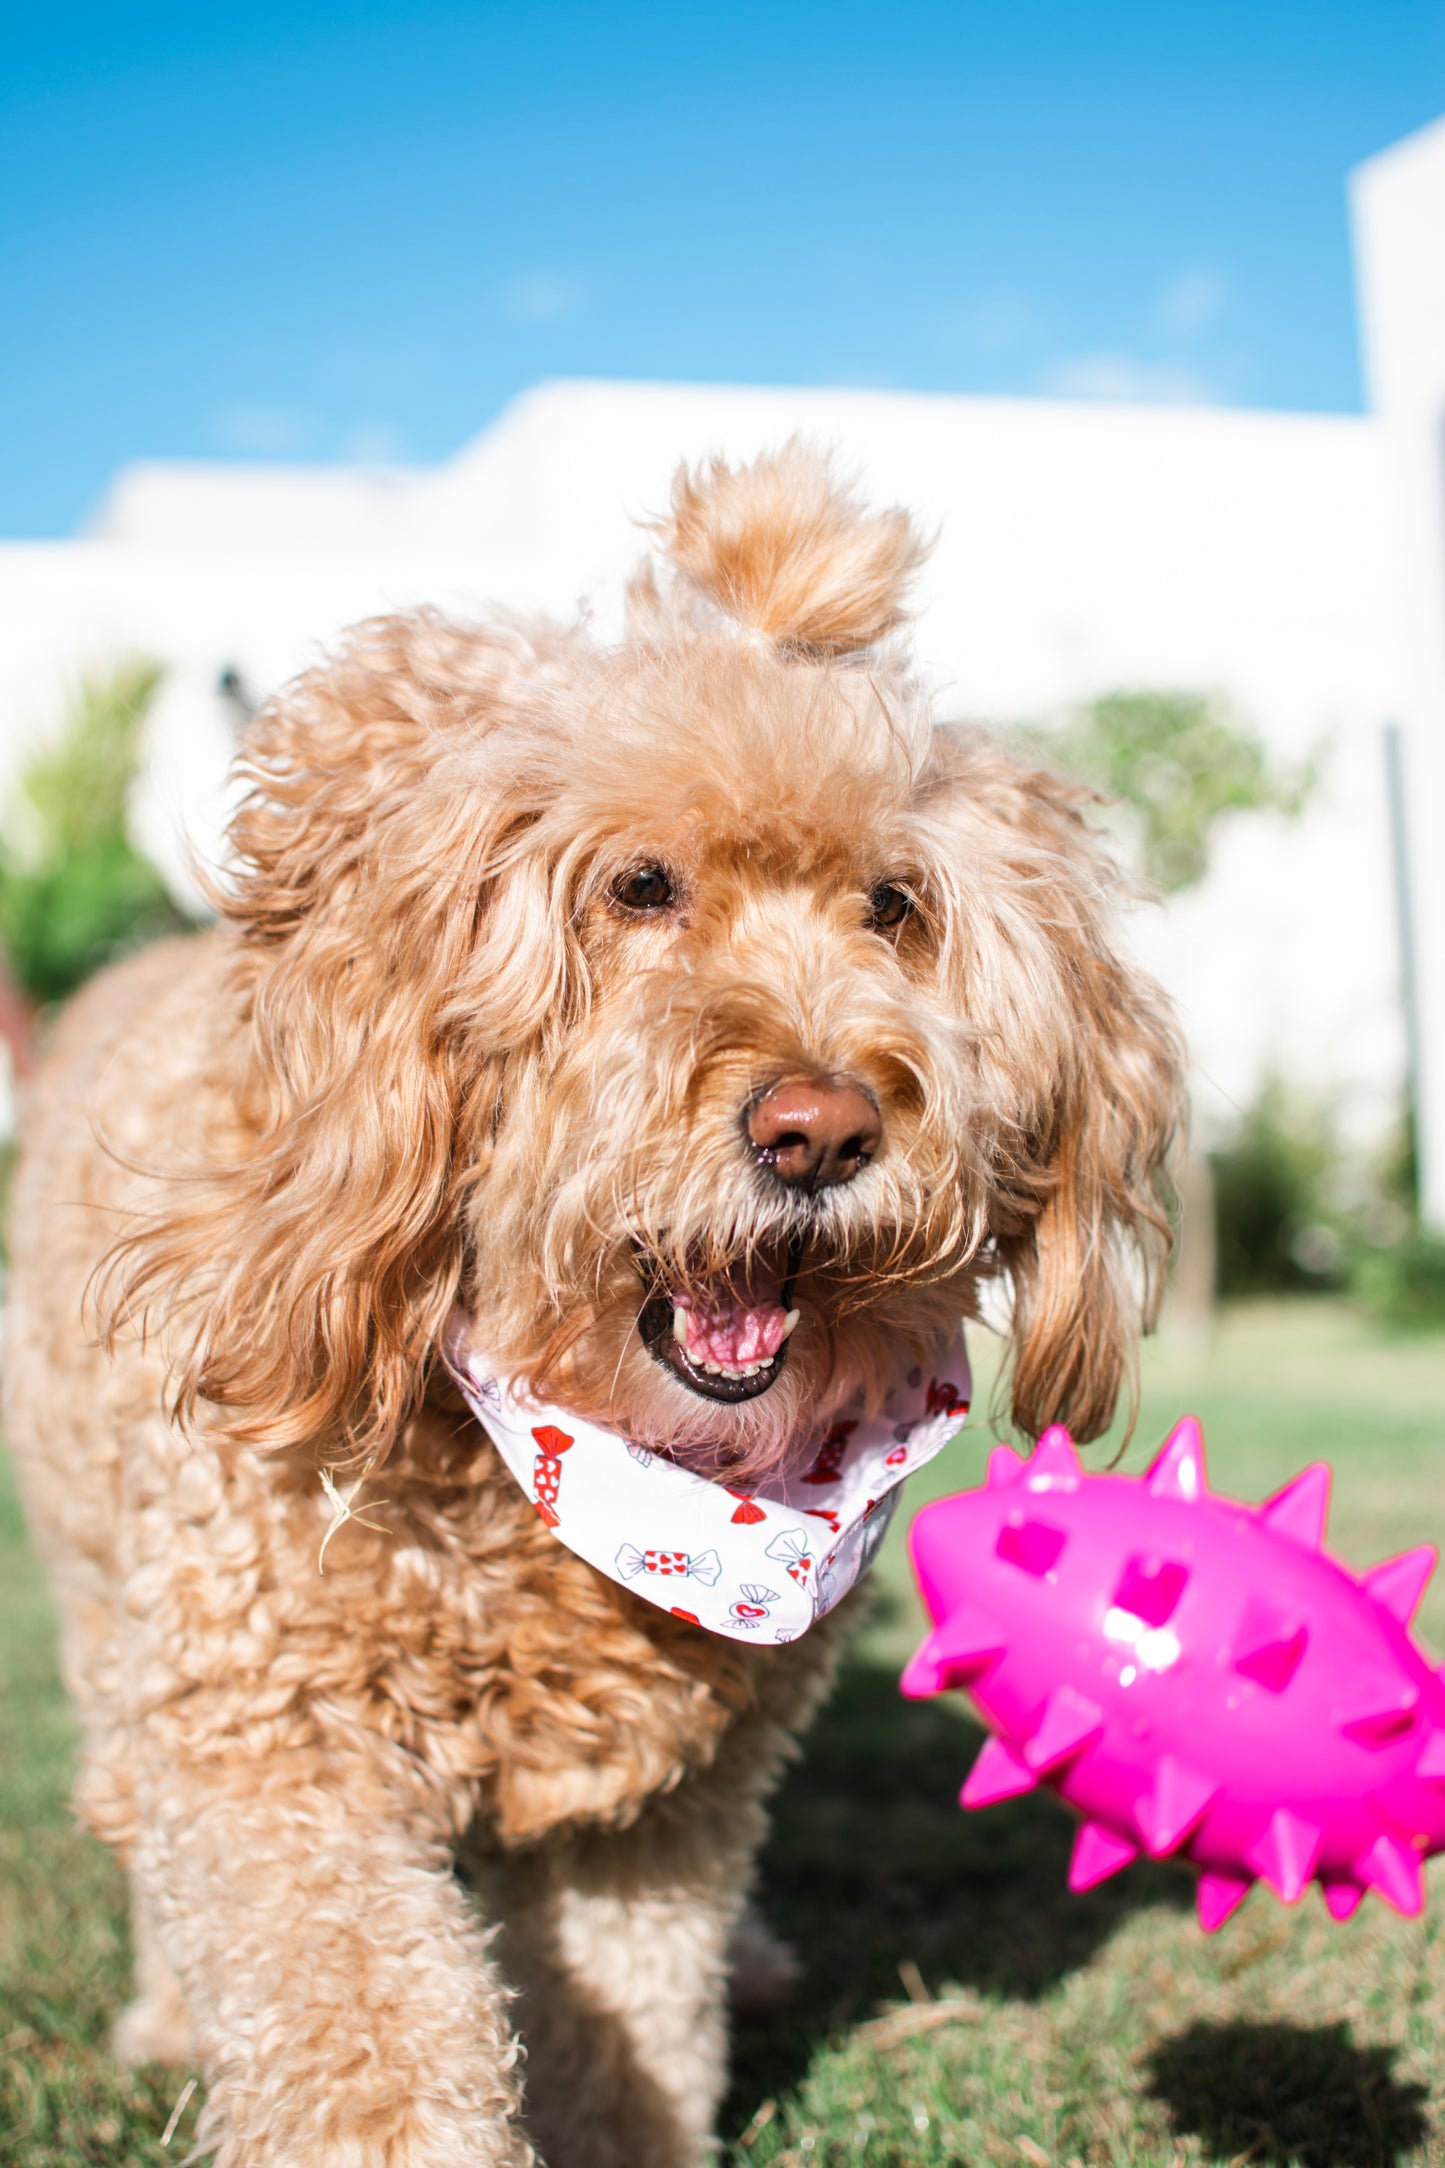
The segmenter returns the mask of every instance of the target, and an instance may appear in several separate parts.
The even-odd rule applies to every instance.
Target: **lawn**
[[[1071,1828],[1062,1812],[1038,1796],[965,1818],[953,1800],[980,1737],[960,1699],[905,1705],[894,1682],[918,1629],[896,1527],[878,1572],[879,1600],[838,1693],[781,1795],[762,1877],[767,1910],[805,1961],[799,1996],[785,2020],[740,2032],[725,2126],[732,2168],[980,2168],[989,2163],[1381,2168],[1445,2161],[1445,2075],[1437,2048],[1445,2018],[1445,1953],[1435,1912],[1405,1923],[1371,1899],[1347,1928],[1331,1926],[1315,1894],[1290,1913],[1258,1891],[1215,1939],[1197,1932],[1187,1877],[1166,1867],[1138,1866],[1081,1899],[1063,1888]],[[182,2086],[175,2073],[122,2074],[104,2056],[104,2030],[125,1992],[125,1932],[118,1875],[64,1814],[71,1734],[55,1678],[48,1612],[9,1491],[0,1491],[0,2163],[9,2168],[167,2162],[185,2154],[194,2098],[164,2151],[160,2140]],[[1445,1340],[1385,1340],[1345,1308],[1322,1303],[1228,1313],[1207,1358],[1160,1344],[1147,1359],[1136,1466],[1175,1416],[1190,1407],[1204,1417],[1215,1486],[1257,1498],[1314,1457],[1336,1465],[1332,1541],[1355,1563],[1445,1534]],[[978,1480],[989,1430],[981,1421],[915,1486],[913,1501]],[[1426,1598],[1423,1635],[1445,1653],[1445,1589]]]

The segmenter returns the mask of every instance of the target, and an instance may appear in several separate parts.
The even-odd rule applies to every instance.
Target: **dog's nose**
[[[882,1124],[872,1100],[857,1085],[804,1075],[780,1080],[749,1107],[746,1121],[747,1133],[757,1159],[790,1187],[817,1189],[849,1182],[877,1152],[882,1138]]]

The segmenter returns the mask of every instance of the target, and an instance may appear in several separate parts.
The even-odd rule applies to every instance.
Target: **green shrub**
[[[1445,1325],[1445,1239],[1414,1226],[1401,1239],[1388,1247],[1363,1250],[1356,1263],[1353,1285],[1363,1301],[1383,1323],[1406,1329],[1438,1329]]]
[[[107,679],[84,682],[59,740],[33,757],[24,770],[0,840],[0,935],[18,981],[32,1001],[43,1004],[63,999],[101,964],[147,940],[189,924],[174,906],[157,871],[131,846],[126,827],[127,800],[136,768],[141,727],[161,674],[156,664],[136,661],[122,666]]]
[[[1218,1292],[1223,1295],[1255,1295],[1337,1287],[1346,1279],[1346,1242],[1329,1197],[1339,1158],[1328,1126],[1315,1111],[1290,1098],[1280,1079],[1268,1079],[1229,1146],[1211,1155],[1214,1188]]]

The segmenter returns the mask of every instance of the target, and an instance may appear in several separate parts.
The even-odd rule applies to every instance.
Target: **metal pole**
[[[1405,1107],[1416,1192],[1415,1205],[1419,1209],[1419,1087],[1421,1070],[1414,909],[1405,773],[1404,737],[1400,724],[1390,721],[1383,728],[1389,822],[1394,885],[1401,995],[1406,1047]]]

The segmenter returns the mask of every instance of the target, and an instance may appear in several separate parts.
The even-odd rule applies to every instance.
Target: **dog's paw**
[[[138,1996],[119,2016],[111,2032],[111,2051],[118,2062],[131,2066],[154,2062],[182,2065],[191,2059],[191,2030],[189,2020],[177,1994],[148,1993]]]
[[[801,1966],[792,1947],[774,1933],[759,1913],[749,1904],[735,1928],[729,1944],[730,1983],[729,1998],[734,2015],[744,2018],[764,2018],[787,2006],[795,1995]]]

